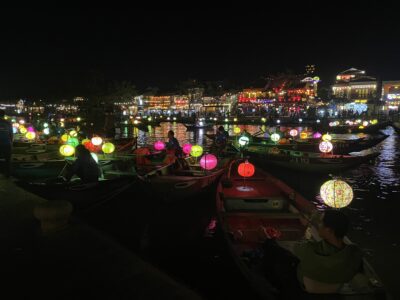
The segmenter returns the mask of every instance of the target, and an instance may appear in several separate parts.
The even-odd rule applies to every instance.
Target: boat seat
[[[286,208],[288,203],[286,198],[279,197],[267,197],[263,198],[224,198],[224,207],[227,212],[240,211],[281,211]]]

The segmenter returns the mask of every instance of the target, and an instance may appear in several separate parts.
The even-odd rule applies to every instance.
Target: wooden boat
[[[12,153],[12,158],[15,162],[15,160],[22,161],[43,160],[50,159],[60,159],[61,157],[59,150],[59,145],[48,145],[44,143],[43,144],[33,143],[28,143],[25,148],[21,146],[13,148]]]
[[[400,134],[400,122],[394,122],[393,121],[392,126],[398,134],[399,132]]]
[[[177,164],[173,164],[163,167],[152,172],[145,176],[145,181],[153,190],[160,200],[161,199],[166,202],[171,202],[189,198],[200,192],[218,181],[218,180],[223,173],[227,164],[230,159],[222,159],[215,169],[208,171],[203,169],[197,164],[190,163],[190,159],[180,159],[186,162],[183,167],[177,167]]]
[[[290,251],[295,243],[303,239],[309,233],[301,217],[308,219],[319,214],[313,204],[283,182],[267,173],[257,170],[254,176],[244,181],[235,171],[239,162],[235,161],[231,166],[227,176],[222,179],[218,186],[216,199],[217,213],[217,225],[223,237],[229,253],[238,269],[255,292],[263,299],[386,299],[382,283],[368,262],[364,259],[362,268],[352,281],[344,285],[338,292],[330,294],[310,294],[300,289],[295,298],[289,297],[284,293],[291,292],[284,289],[279,289],[277,283],[272,283],[271,277],[266,276],[268,271],[274,280],[273,271],[264,269],[261,258],[249,260],[248,253],[262,253],[267,260],[269,254],[263,252],[262,247],[266,236],[260,233],[266,228],[277,234],[277,244]],[[280,286],[285,286],[285,282],[280,282]],[[351,243],[346,238],[345,243]],[[273,255],[269,259],[274,260]]]
[[[297,151],[287,150],[280,150],[276,148],[271,148],[266,152],[264,147],[254,146],[249,146],[244,152],[251,157],[255,162],[261,166],[275,166],[300,171],[318,173],[326,173],[339,171],[353,167],[365,162],[372,160],[378,156],[379,152],[372,152],[364,155],[359,153],[355,153],[352,155],[340,155],[324,153],[317,153]]]

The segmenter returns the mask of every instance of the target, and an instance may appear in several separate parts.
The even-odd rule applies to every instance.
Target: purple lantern
[[[31,126],[30,125],[27,129],[28,132],[35,132],[34,128]]]
[[[313,134],[313,138],[317,139],[321,138],[322,134],[318,132],[316,132]]]
[[[218,161],[216,156],[212,154],[206,154],[202,156],[200,160],[200,165],[203,169],[210,170],[214,169],[217,165]]]
[[[188,155],[189,154],[190,154],[192,147],[192,145],[190,144],[184,144],[183,147],[183,152]]]
[[[162,141],[156,141],[154,144],[154,149],[158,151],[161,151],[165,149],[165,143]]]

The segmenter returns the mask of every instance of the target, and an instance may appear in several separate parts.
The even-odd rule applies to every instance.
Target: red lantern
[[[238,167],[238,171],[239,175],[246,178],[246,177],[250,177],[254,175],[255,171],[255,166],[247,161],[243,163],[241,163]]]

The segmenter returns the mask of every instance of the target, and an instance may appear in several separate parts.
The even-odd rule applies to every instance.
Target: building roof
[[[344,71],[338,74],[339,75],[351,75],[355,74],[353,75],[360,74],[365,74],[365,71],[354,68],[350,68],[350,69]]]

